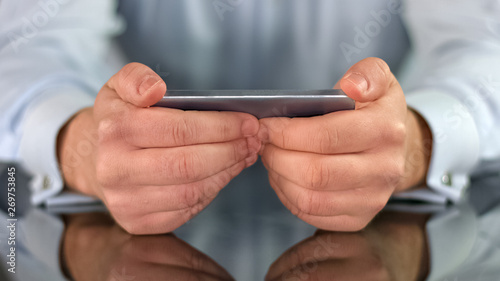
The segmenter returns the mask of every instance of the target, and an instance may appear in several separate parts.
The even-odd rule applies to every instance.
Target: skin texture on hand
[[[230,112],[200,112],[154,107],[150,107],[162,98],[166,90],[166,85],[156,73],[142,64],[130,63],[111,78],[100,91],[93,107],[82,110],[61,130],[58,141],[59,159],[65,182],[69,188],[101,199],[119,224],[127,231],[134,234],[150,234],[170,232],[183,224],[203,209],[229,181],[257,160],[261,142],[257,139],[258,120],[249,114]]]
[[[430,152],[429,147],[431,135],[424,121],[412,111],[407,109],[404,94],[398,82],[385,62],[376,58],[368,58],[354,65],[339,82],[336,87],[341,89],[350,97],[356,101],[356,109],[352,111],[343,111],[310,118],[269,118],[260,120],[259,137],[264,144],[260,152],[262,160],[268,171],[271,185],[284,205],[300,218],[310,224],[322,229],[336,231],[356,231],[362,229],[385,205],[394,192],[406,190],[424,181],[428,166]]]
[[[286,280],[290,281],[309,280],[316,280],[397,281],[401,280],[410,281],[418,281],[425,280],[429,270],[429,255],[426,237],[425,225],[429,216],[418,214],[383,212],[365,229],[354,233],[319,231],[313,236],[298,243],[282,254],[270,267],[265,280]]]
[[[66,272],[75,280],[79,281],[134,280],[233,280],[229,273],[209,257],[189,245],[172,234],[152,236],[134,236],[127,233],[117,226],[108,215],[103,213],[69,215],[65,217],[66,225],[62,247],[62,254]]]

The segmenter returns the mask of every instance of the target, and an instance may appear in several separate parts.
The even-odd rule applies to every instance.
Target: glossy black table
[[[481,280],[493,281],[500,280],[500,174],[486,175],[474,179],[467,200],[457,205],[435,205],[418,202],[391,201],[387,206],[362,232],[350,233],[320,231],[296,218],[281,204],[268,183],[265,170],[259,162],[233,180],[204,211],[172,234],[145,236],[131,236],[115,224],[103,206],[99,204],[47,208],[30,206],[27,187],[28,176],[20,174],[17,179],[16,273],[9,272],[7,239],[9,234],[7,227],[0,229],[0,280],[109,280],[121,281],[130,280],[277,280],[440,280],[444,281]],[[1,219],[7,224],[5,195],[1,194]],[[0,164],[4,184],[7,164]]]

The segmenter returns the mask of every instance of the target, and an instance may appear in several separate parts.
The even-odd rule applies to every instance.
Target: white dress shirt
[[[35,174],[33,204],[45,202],[59,193],[63,187],[56,154],[56,140],[59,130],[78,110],[91,105],[100,87],[117,69],[108,65],[109,56],[119,51],[112,43],[114,37],[120,34],[119,45],[129,60],[142,62],[157,71],[166,81],[169,88],[215,89],[226,88],[264,88],[309,89],[331,88],[351,64],[367,56],[377,56],[388,62],[394,72],[401,72],[400,79],[409,105],[423,116],[430,126],[433,136],[432,156],[427,179],[430,188],[410,195],[436,201],[460,199],[472,173],[489,169],[499,172],[500,144],[500,24],[500,3],[496,0],[469,1],[465,0],[406,0],[402,5],[395,0],[308,1],[228,0],[117,1],[106,0],[2,0],[0,7],[0,160],[20,161]]]

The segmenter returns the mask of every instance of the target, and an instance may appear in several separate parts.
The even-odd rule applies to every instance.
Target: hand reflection
[[[66,217],[66,230],[63,245],[63,252],[67,273],[77,281],[96,280],[118,281],[139,280],[234,280],[226,271],[210,258],[176,237],[172,234],[148,236],[133,236],[122,230],[107,214],[94,213],[71,215]]]
[[[383,280],[400,281],[423,280],[428,273],[428,257],[425,230],[425,223],[428,217],[424,215],[388,212],[383,212],[364,230],[353,233],[317,231],[315,235],[300,242],[285,252],[271,265],[265,280],[284,280],[288,281],[319,280],[354,280],[359,281],[367,280],[374,281]]]

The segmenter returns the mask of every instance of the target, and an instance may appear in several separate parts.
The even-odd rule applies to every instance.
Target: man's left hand
[[[430,149],[424,144],[431,139],[431,133],[422,118],[407,108],[403,92],[397,80],[383,60],[375,58],[369,58],[356,63],[338,83],[336,88],[340,88],[357,103],[355,110],[335,112],[321,116],[306,118],[270,118],[262,119],[259,135],[264,145],[260,152],[264,164],[268,170],[271,185],[285,206],[301,219],[319,228],[334,231],[356,231],[364,228],[385,205],[393,192],[405,190],[423,182],[427,171]]]

